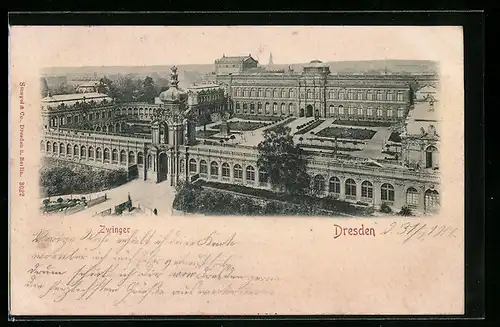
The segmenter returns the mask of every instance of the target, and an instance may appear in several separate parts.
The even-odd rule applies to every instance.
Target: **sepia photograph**
[[[22,315],[306,315],[460,314],[464,312],[464,106],[462,28],[455,26],[255,26],[11,26],[9,30],[10,158],[10,311]]]

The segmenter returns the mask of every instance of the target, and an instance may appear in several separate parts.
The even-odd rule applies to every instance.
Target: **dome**
[[[170,87],[169,89],[163,92],[159,95],[160,100],[163,102],[180,102],[186,99],[187,97],[187,93],[185,90],[177,88],[178,87]]]

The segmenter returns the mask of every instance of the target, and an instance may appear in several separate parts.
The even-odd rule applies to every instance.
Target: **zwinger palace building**
[[[404,75],[343,75],[331,73],[328,66],[318,61],[313,61],[300,72],[287,71],[271,72],[262,70],[251,56],[241,57],[223,57],[215,61],[216,82],[180,89],[176,67],[172,68],[169,89],[161,93],[153,104],[139,103],[118,103],[104,94],[90,93],[45,97],[42,101],[42,123],[43,131],[40,149],[45,156],[59,160],[110,169],[123,168],[145,181],[166,182],[173,186],[184,180],[198,178],[259,188],[270,188],[266,174],[257,168],[258,152],[256,147],[237,145],[199,142],[196,138],[196,119],[205,112],[216,113],[230,107],[236,115],[283,116],[337,118],[344,120],[382,120],[401,125],[401,157],[398,163],[377,163],[373,160],[323,152],[304,151],[308,158],[307,169],[320,196],[332,196],[342,200],[380,206],[384,201],[396,209],[406,205],[422,212],[432,212],[440,206],[439,148],[439,119],[433,116],[440,102],[435,92],[437,84],[434,76],[426,75],[415,78]],[[150,134],[126,133],[130,121],[142,122],[150,127]],[[422,93],[411,88],[416,80],[425,83]],[[78,129],[74,122],[84,121],[91,127],[84,130]]]

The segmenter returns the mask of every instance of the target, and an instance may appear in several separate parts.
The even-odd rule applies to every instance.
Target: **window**
[[[248,107],[247,103],[243,103],[243,113],[245,113],[245,115],[248,111]]]
[[[425,208],[428,209],[433,209],[439,207],[439,193],[435,190],[430,190],[430,189],[425,192],[425,198],[424,196],[425,204]]]
[[[73,154],[72,153],[72,148],[70,144],[68,144],[66,148],[67,151],[65,152],[69,155]],[[49,144],[51,143],[48,143],[47,147],[47,151],[49,151]]]
[[[142,152],[138,152],[137,157],[137,164],[139,165],[143,165],[144,163],[144,156]]]
[[[96,150],[96,159],[101,159],[102,157],[102,153],[101,148],[98,147]]]
[[[93,147],[89,147],[88,152],[88,157],[90,158],[94,158],[94,151]]]
[[[263,97],[263,91],[260,87],[258,90],[258,95],[259,97]]]
[[[244,95],[244,97],[248,97],[249,96],[249,92],[248,89],[244,89],[243,93]]]
[[[315,93],[315,98],[318,99],[320,98],[320,93],[317,89]]]
[[[214,161],[212,161],[210,167],[210,175],[213,176],[218,176],[219,174],[218,163]]]
[[[251,114],[255,114],[255,105],[254,103],[250,103],[250,112]]]
[[[403,92],[399,91],[397,94],[397,100],[398,102],[402,102],[404,101],[403,96]]]
[[[281,114],[284,115],[286,114],[286,107],[285,103],[282,103],[281,106]]]
[[[372,183],[368,181],[364,181],[362,184],[361,189],[361,195],[363,198],[367,198],[372,199],[373,197],[373,187]]]
[[[273,114],[276,115],[277,115],[278,111],[278,107],[277,103],[273,103]]]
[[[257,90],[253,89],[251,91],[251,95],[252,97],[256,97],[257,96],[256,91]]]
[[[86,147],[84,146],[83,145],[80,149],[80,154],[82,157],[86,157],[87,155]]]
[[[262,114],[262,103],[258,102],[260,103],[257,103],[257,108],[258,114]]]
[[[403,118],[404,116],[404,109],[402,108],[398,108],[397,113],[398,118]]]
[[[255,181],[255,168],[252,166],[247,166],[246,169],[246,179],[250,181]]]
[[[106,148],[104,150],[104,160],[109,160],[110,158],[110,150]]]
[[[393,115],[393,111],[390,109],[388,109],[386,113],[387,117],[392,117]]]
[[[383,113],[382,109],[383,108],[379,107],[377,109],[377,115],[378,117],[382,117]]]
[[[54,142],[52,148],[54,153],[57,153],[58,147],[56,142]]]
[[[378,91],[377,94],[377,101],[382,101],[383,99],[383,95],[382,91]]]
[[[148,169],[152,169],[153,168],[153,164],[152,155],[149,154],[147,158],[147,167]]]
[[[294,106],[291,102],[288,107],[289,115],[293,115],[294,113]]]
[[[112,154],[112,161],[114,162],[118,162],[118,151],[115,149],[113,149]]]
[[[200,174],[206,174],[208,173],[208,169],[207,162],[205,160],[201,160],[200,163]]]
[[[179,163],[179,165],[180,173],[184,173],[185,171],[185,160],[183,159],[181,159]]]
[[[348,113],[349,115],[353,115],[354,114],[354,110],[352,106],[350,104],[348,107]]]
[[[277,89],[273,89],[273,97],[276,98],[278,97],[278,93]]]
[[[363,93],[360,91],[358,91],[357,96],[357,100],[363,100]]]
[[[339,194],[340,192],[340,180],[336,177],[331,177],[329,181],[329,192],[331,193],[335,193]]]
[[[76,155],[80,154],[79,153],[79,147],[76,145],[75,145],[73,150],[73,154]]]
[[[338,109],[338,113],[339,115],[343,115],[344,113],[344,109],[342,105],[339,105]]]
[[[265,105],[265,113],[268,114],[270,113],[270,105],[271,104],[267,103]]]
[[[344,91],[342,90],[340,90],[338,95],[338,99],[340,100],[344,100]]]
[[[346,196],[356,197],[356,184],[354,180],[352,179],[347,179],[345,183],[346,190]]]
[[[132,151],[130,151],[129,154],[129,164],[135,164],[135,153]]]
[[[259,171],[259,179],[260,183],[267,183],[268,181],[268,174],[264,171]]]
[[[308,91],[307,89],[307,94],[306,98],[308,99],[312,99],[313,97],[312,92],[313,91],[309,89]]]
[[[334,105],[330,105],[329,107],[329,111],[330,115],[334,115],[335,113],[335,109]]]
[[[367,116],[373,116],[373,111],[372,107],[368,107],[367,110]]]
[[[393,101],[393,95],[392,91],[388,91],[386,97],[387,95],[387,101]]]
[[[222,168],[222,176],[225,177],[230,177],[230,167],[228,163],[223,163]]]
[[[335,94],[333,90],[330,90],[329,93],[329,99],[335,99]]]
[[[242,168],[239,164],[235,164],[233,170],[234,170],[234,174],[233,174],[235,179],[242,179],[243,177],[243,172]]]
[[[289,97],[291,98],[295,98],[295,91],[292,89],[290,89],[289,92]]]
[[[394,201],[395,197],[394,188],[391,184],[385,183],[381,186],[381,200],[384,201]]]
[[[266,89],[266,97],[270,98],[271,96],[271,90],[270,89]]]
[[[418,191],[414,188],[412,187],[408,188],[408,189],[406,193],[406,201],[407,205],[413,206],[417,206],[418,204]]]
[[[348,99],[350,100],[354,100],[354,92],[353,90],[349,90],[348,93]]]
[[[359,107],[357,110],[358,117],[359,116],[363,116],[363,108]]]
[[[324,192],[325,188],[325,180],[323,176],[321,175],[316,175],[313,179],[313,190],[315,193],[320,194]]]
[[[189,172],[194,173],[198,172],[197,171],[197,163],[195,159],[193,158],[194,159],[190,159],[189,164]]]
[[[281,92],[281,97],[284,98],[288,98],[288,95],[286,90],[284,89],[282,89]]]
[[[239,113],[240,111],[240,103],[238,102],[235,103],[236,112]]]
[[[123,149],[120,153],[120,162],[122,163],[126,163],[126,157],[127,159],[126,153]]]
[[[367,100],[371,100],[369,101],[373,100],[373,91],[369,90],[367,93]]]

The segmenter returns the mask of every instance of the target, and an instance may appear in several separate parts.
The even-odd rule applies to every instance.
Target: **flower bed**
[[[336,127],[327,127],[316,134],[317,136],[334,138],[336,137],[340,138],[355,139],[363,140],[372,138],[376,132],[376,131],[365,129],[346,128]]]
[[[264,121],[268,121],[275,122],[283,119],[286,117],[280,116],[275,116],[255,115],[249,115],[241,114],[237,114],[233,117],[247,120]]]
[[[324,120],[320,119],[319,120],[315,120],[311,123],[305,127],[301,129],[294,134],[298,135],[302,135],[307,133],[312,130],[316,128],[324,122]]]
[[[351,126],[372,127],[390,127],[393,123],[389,122],[375,121],[352,120],[336,120],[332,124],[338,125]]]

